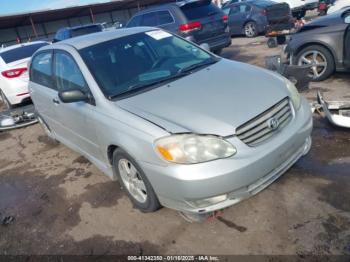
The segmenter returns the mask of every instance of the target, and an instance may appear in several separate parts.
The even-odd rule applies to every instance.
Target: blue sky
[[[111,0],[1,0],[0,16],[10,14],[16,13],[20,13],[36,11],[46,9],[54,9],[63,8],[69,6],[84,5],[94,3],[107,2]]]

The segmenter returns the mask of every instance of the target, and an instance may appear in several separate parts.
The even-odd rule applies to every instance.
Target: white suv
[[[11,108],[14,105],[22,103],[26,99],[30,96],[28,90],[28,83],[29,79],[27,69],[27,64],[31,57],[33,53],[43,46],[48,45],[48,42],[38,41],[30,43],[23,44],[19,44],[8,47],[2,48],[0,50],[0,100],[4,103],[7,108]]]

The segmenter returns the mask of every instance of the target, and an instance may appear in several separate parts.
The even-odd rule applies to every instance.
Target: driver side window
[[[74,90],[78,89],[86,93],[88,92],[88,88],[84,78],[78,66],[71,56],[63,52],[55,52],[55,64],[54,68],[55,78],[55,83],[57,91],[70,90]]]

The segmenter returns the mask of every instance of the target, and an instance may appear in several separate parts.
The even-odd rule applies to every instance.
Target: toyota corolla
[[[309,151],[311,143],[312,118],[309,103],[301,97],[292,83],[281,76],[257,67],[221,58],[184,39],[159,29],[138,27],[97,33],[67,40],[42,48],[33,56],[30,67],[30,85],[31,95],[41,122],[48,135],[85,156],[107,175],[118,180],[136,207],[145,212],[150,212],[164,206],[192,214],[206,214],[232,205],[261,191],[277,179],[301,157]]]

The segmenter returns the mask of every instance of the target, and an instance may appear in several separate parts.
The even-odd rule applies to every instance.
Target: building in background
[[[104,3],[93,4],[82,6],[76,6],[53,10],[45,10],[29,13],[21,13],[4,16],[0,16],[0,46],[4,45],[6,46],[21,42],[26,42],[36,40],[52,40],[57,30],[63,27],[68,27],[92,23],[106,23],[107,26],[112,26],[119,23],[124,24],[137,11],[150,5],[167,3],[168,2],[174,2],[170,0],[144,0],[140,1],[132,0],[115,0]]]

